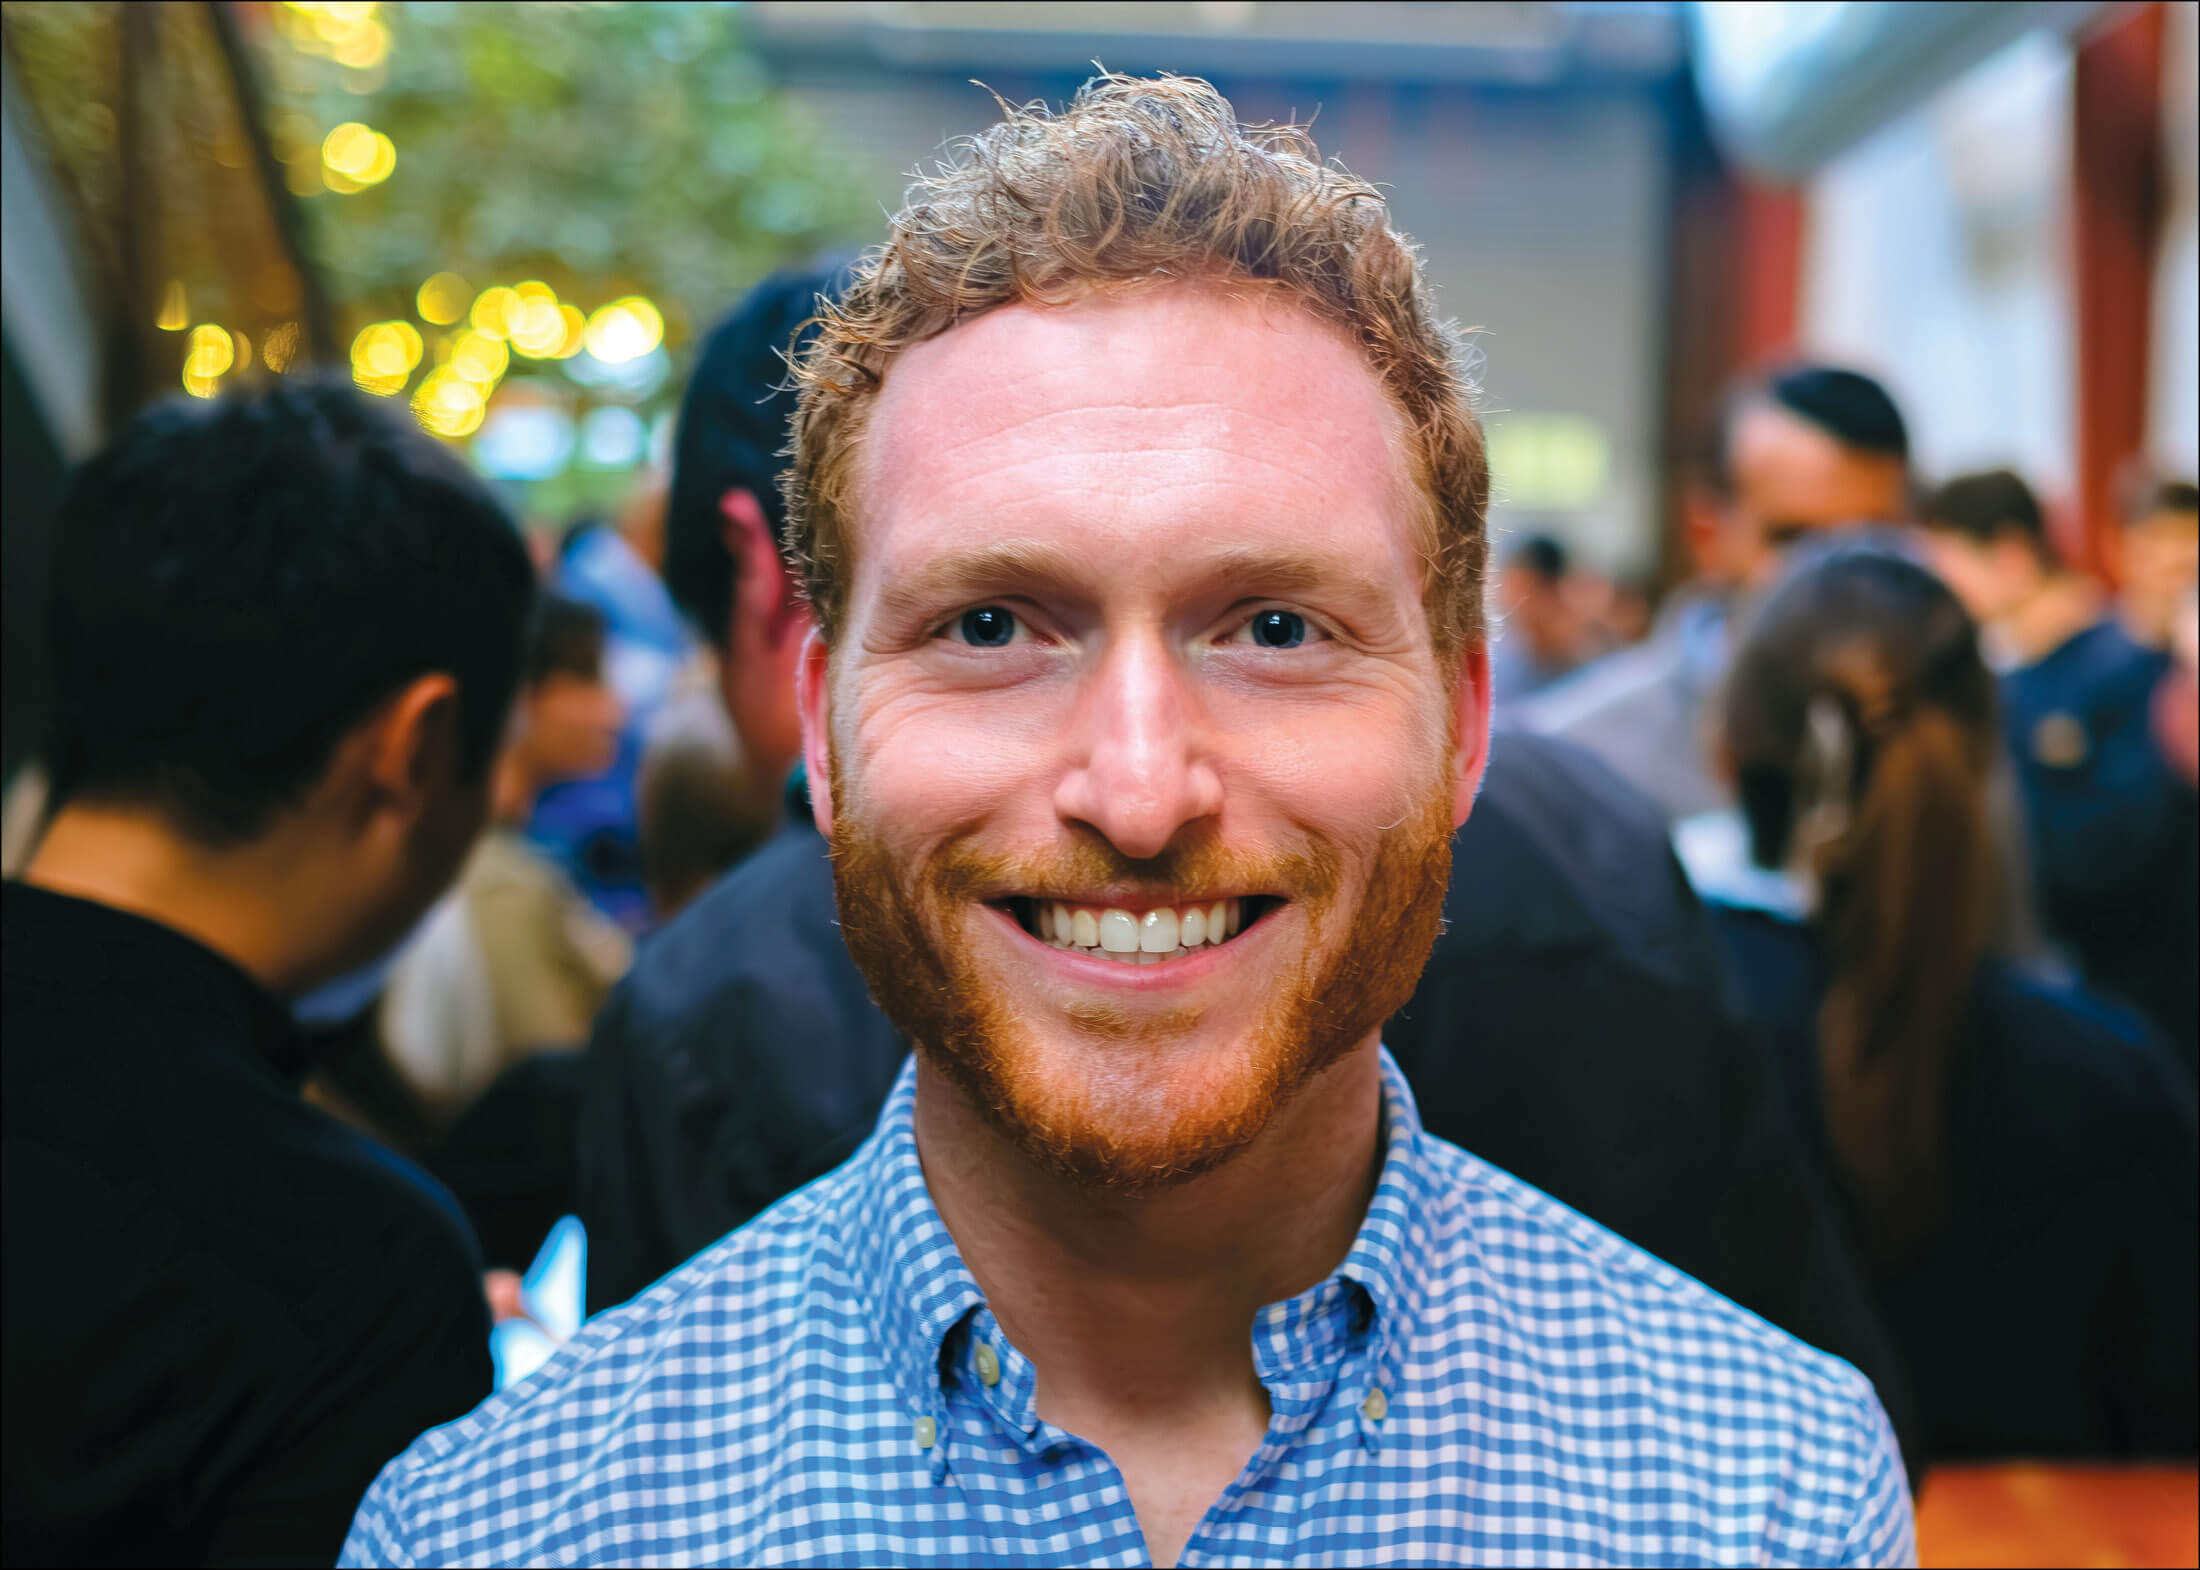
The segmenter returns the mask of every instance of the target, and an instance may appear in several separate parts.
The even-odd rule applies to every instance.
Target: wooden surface
[[[2079,1567],[2200,1566],[2200,1469],[2191,1466],[2123,1467],[2022,1464],[1934,1467],[1916,1507],[1921,1564],[1926,1567]]]

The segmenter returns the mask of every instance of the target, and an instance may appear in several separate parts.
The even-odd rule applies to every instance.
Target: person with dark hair
[[[693,639],[661,578],[665,484],[645,476],[619,510],[615,522],[587,517],[567,528],[544,578],[557,592],[593,607],[604,616],[604,680],[625,709],[626,719],[610,764],[583,777],[556,780],[543,787],[525,826],[528,841],[550,857],[593,904],[628,932],[641,932],[651,919],[639,854],[637,776],[643,736],[652,716],[699,660]]]
[[[522,696],[496,767],[491,823],[454,887],[399,956],[380,1006],[379,1027],[392,1062],[417,1097],[431,1127],[448,1130],[505,1070],[532,1053],[576,1049],[586,1040],[592,1019],[632,957],[628,936],[591,906],[559,867],[526,839],[523,829],[540,792],[554,782],[600,774],[618,745],[624,712],[604,678],[605,619],[593,606],[545,592],[529,636]]]
[[[2178,615],[2200,584],[2200,490],[2190,478],[2167,478],[2141,470],[2130,482],[2118,552],[2118,610],[2126,633],[2142,647],[2164,651],[2172,645]]]
[[[1726,398],[1714,439],[1683,506],[1697,569],[1694,585],[1669,597],[1648,642],[1602,658],[1519,706],[1516,717],[1526,727],[1579,742],[1653,797],[1676,820],[1727,805],[1727,789],[1704,761],[1705,712],[1725,666],[1729,613],[1736,599],[1769,581],[1789,545],[1828,530],[1901,522],[1909,513],[1909,436],[1903,416],[1882,385],[1859,371],[1801,362],[1747,381]]]
[[[675,695],[656,716],[645,739],[637,780],[638,834],[645,883],[656,920],[666,922],[773,835],[784,816],[782,782],[756,778],[741,754],[739,742],[717,692],[698,690]]]
[[[799,726],[791,695],[796,664],[810,617],[783,557],[787,518],[779,481],[793,403],[787,359],[818,314],[819,300],[843,286],[847,265],[828,261],[766,278],[706,337],[682,403],[673,448],[673,473],[666,507],[664,578],[675,601],[718,655],[721,692],[747,762],[758,778],[785,779],[799,761]]]
[[[1573,670],[1582,660],[1587,630],[1570,594],[1570,555],[1562,542],[1549,534],[1530,534],[1517,541],[1505,559],[1499,582],[1500,627],[1491,649],[1492,702],[1502,708],[1541,690]]]
[[[2191,1067],[2200,1056],[2200,1004],[2196,1004],[2192,962],[2200,946],[2200,828],[2192,787],[2171,768],[2153,734],[2154,697],[2170,671],[2169,654],[2133,642],[2096,579],[2061,566],[2049,539],[2041,506],[2020,476],[2003,469],[1960,476],[1932,493],[1920,507],[1921,538],[1936,570],[1979,622],[1991,662],[2000,672],[2000,724],[2023,799],[2038,907],[2048,936],[2066,951],[2091,985],[2140,1009]]]
[[[366,963],[408,930],[458,870],[485,818],[534,584],[514,525],[480,481],[406,419],[345,385],[294,379],[209,402],[178,400],[142,412],[75,475],[58,521],[50,622],[57,689],[49,758],[57,808],[21,880],[4,887],[5,1153],[5,1558],[11,1563],[313,1563],[333,1557],[355,1500],[384,1458],[419,1429],[457,1417],[491,1390],[488,1325],[475,1242],[447,1193],[299,1098],[303,1054],[285,1002]]]
[[[2196,1441],[2196,1162],[2194,1096],[2159,1046],[2074,997],[2044,991],[1992,959],[1986,949],[1993,860],[1985,808],[1987,774],[1998,745],[1995,686],[1962,603],[1923,566],[1884,550],[1845,545],[1801,565],[1761,608],[1738,648],[1723,703],[1723,733],[1758,866],[1792,883],[1801,920],[1714,904],[1734,979],[1769,1038],[1798,1120],[1821,1145],[1918,1399],[1934,1457],[2191,1455]]]

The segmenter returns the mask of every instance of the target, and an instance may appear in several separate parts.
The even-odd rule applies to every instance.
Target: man
[[[680,411],[665,518],[665,582],[670,594],[719,656],[720,690],[748,765],[758,779],[784,780],[800,759],[799,722],[790,697],[809,616],[780,553],[787,526],[778,479],[791,409],[787,356],[816,314],[819,298],[844,283],[846,268],[828,263],[775,275],[756,287],[735,313],[713,330],[701,350]]]
[[[1873,1379],[1907,1444],[1906,1386],[1800,1139],[1773,1101],[1759,1055],[1732,1015],[1702,913],[1677,871],[1657,811],[1579,748],[1514,730],[1494,748],[1476,812],[1456,836],[1445,936],[1387,1035],[1431,1132],[1478,1152]],[[909,1048],[874,1002],[839,933],[827,853],[798,773],[785,830],[650,940],[600,1016],[583,1062],[577,1206],[590,1231],[590,1302],[615,1306],[850,1155],[873,1128]],[[754,736],[797,733],[792,677],[777,690],[747,667],[780,668],[810,621],[780,555],[729,523],[728,510],[756,503],[784,539],[778,480],[791,403],[785,349],[846,281],[842,269],[817,268],[768,279],[708,337],[684,405],[668,525],[668,585],[723,651],[722,678]],[[1481,1041],[1530,1038],[1534,1051],[1482,1051]]]
[[[2190,1067],[2200,1051],[2191,963],[2200,939],[2200,896],[2195,895],[2195,818],[2192,789],[2173,772],[2153,733],[2153,704],[2171,663],[2167,653],[2134,643],[2096,580],[2059,564],[2037,498],[2018,475],[2003,468],[1957,477],[1932,494],[1919,509],[1923,540],[1933,565],[1978,621],[1992,663],[2000,669],[2002,732],[2023,798],[2039,908],[2049,936],[2066,947],[2091,985],[2137,1006]]]
[[[1542,690],[1575,669],[1582,660],[1589,629],[1569,593],[1570,558],[1564,544],[1549,535],[1534,534],[1519,540],[1506,560],[1499,583],[1504,625],[1490,652],[1492,701],[1499,711]]]
[[[363,964],[400,937],[450,881],[482,825],[533,582],[517,533],[488,492],[433,441],[347,386],[289,382],[209,403],[179,400],[141,414],[77,475],[60,518],[51,620],[58,688],[50,760],[58,809],[21,882],[5,885],[5,1556],[10,1563],[325,1563],[374,1471],[419,1428],[459,1416],[491,1390],[488,1325],[475,1244],[446,1193],[298,1097],[301,1056],[284,1001]]]
[[[2172,647],[2179,614],[2200,584],[2200,489],[2190,479],[2165,479],[2146,476],[2137,480],[2126,508],[2119,559],[2119,614],[2128,635],[2143,647],[2165,651]]]
[[[1057,118],[1018,110],[919,191],[806,354],[788,500],[818,626],[800,661],[804,753],[850,949],[916,1051],[868,1144],[847,1164],[585,1331],[534,1381],[393,1462],[362,1506],[348,1560],[660,1559],[1107,1562],[1617,1558],[1879,1561],[1911,1552],[1900,1460],[1866,1381],[1422,1129],[1377,1030],[1407,996],[1439,923],[1450,840],[1481,775],[1488,691],[1479,620],[1486,468],[1450,352],[1377,193],[1321,163],[1298,132],[1247,132],[1204,82],[1102,77]],[[520,1487],[556,1508],[508,1509]]]
[[[561,868],[527,840],[522,831],[542,791],[556,782],[600,775],[616,752],[625,714],[604,676],[605,619],[593,606],[555,594],[544,594],[529,632],[520,701],[494,769],[491,825],[469,858],[456,886],[398,958],[382,1002],[379,1026],[392,1060],[434,1128],[447,1132],[502,1072],[533,1053],[576,1050],[586,1040],[592,1019],[632,958],[626,933],[588,903]]]
[[[1525,727],[1579,742],[1652,797],[1673,821],[1728,805],[1730,793],[1707,761],[1704,708],[1725,667],[1728,611],[1736,598],[1768,583],[1786,546],[1825,529],[1901,521],[1908,515],[1908,432],[1899,410],[1877,381],[1853,371],[1806,362],[1744,384],[1727,402],[1702,483],[1687,498],[1686,521],[1698,568],[1696,585],[1669,601],[1648,644],[1610,654],[1519,706],[1516,716]]]

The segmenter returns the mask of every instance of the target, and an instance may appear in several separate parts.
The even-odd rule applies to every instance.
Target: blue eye
[[[1272,649],[1288,649],[1297,647],[1305,642],[1308,630],[1305,618],[1296,612],[1279,609],[1268,609],[1255,614],[1248,624],[1247,631],[1255,646]]]
[[[989,648],[1005,647],[1013,641],[1016,631],[1016,620],[1011,612],[999,606],[986,606],[964,612],[959,620],[958,629],[963,641],[974,647]]]

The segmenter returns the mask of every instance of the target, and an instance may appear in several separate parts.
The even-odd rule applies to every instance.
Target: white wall
[[[2069,497],[2076,477],[2070,239],[2071,53],[2062,36],[2043,32],[2017,40],[1826,167],[1810,186],[1803,271],[1802,334],[1810,350],[1883,376],[1908,416],[1921,476],[1929,481],[1977,467],[2012,464],[2049,497]]]
[[[2196,105],[2196,56],[2200,56],[2200,5],[2172,4],[2165,7],[2164,74],[2165,212],[2154,292],[2150,366],[2149,444],[2154,462],[2189,477],[2200,470],[2200,105]]]

